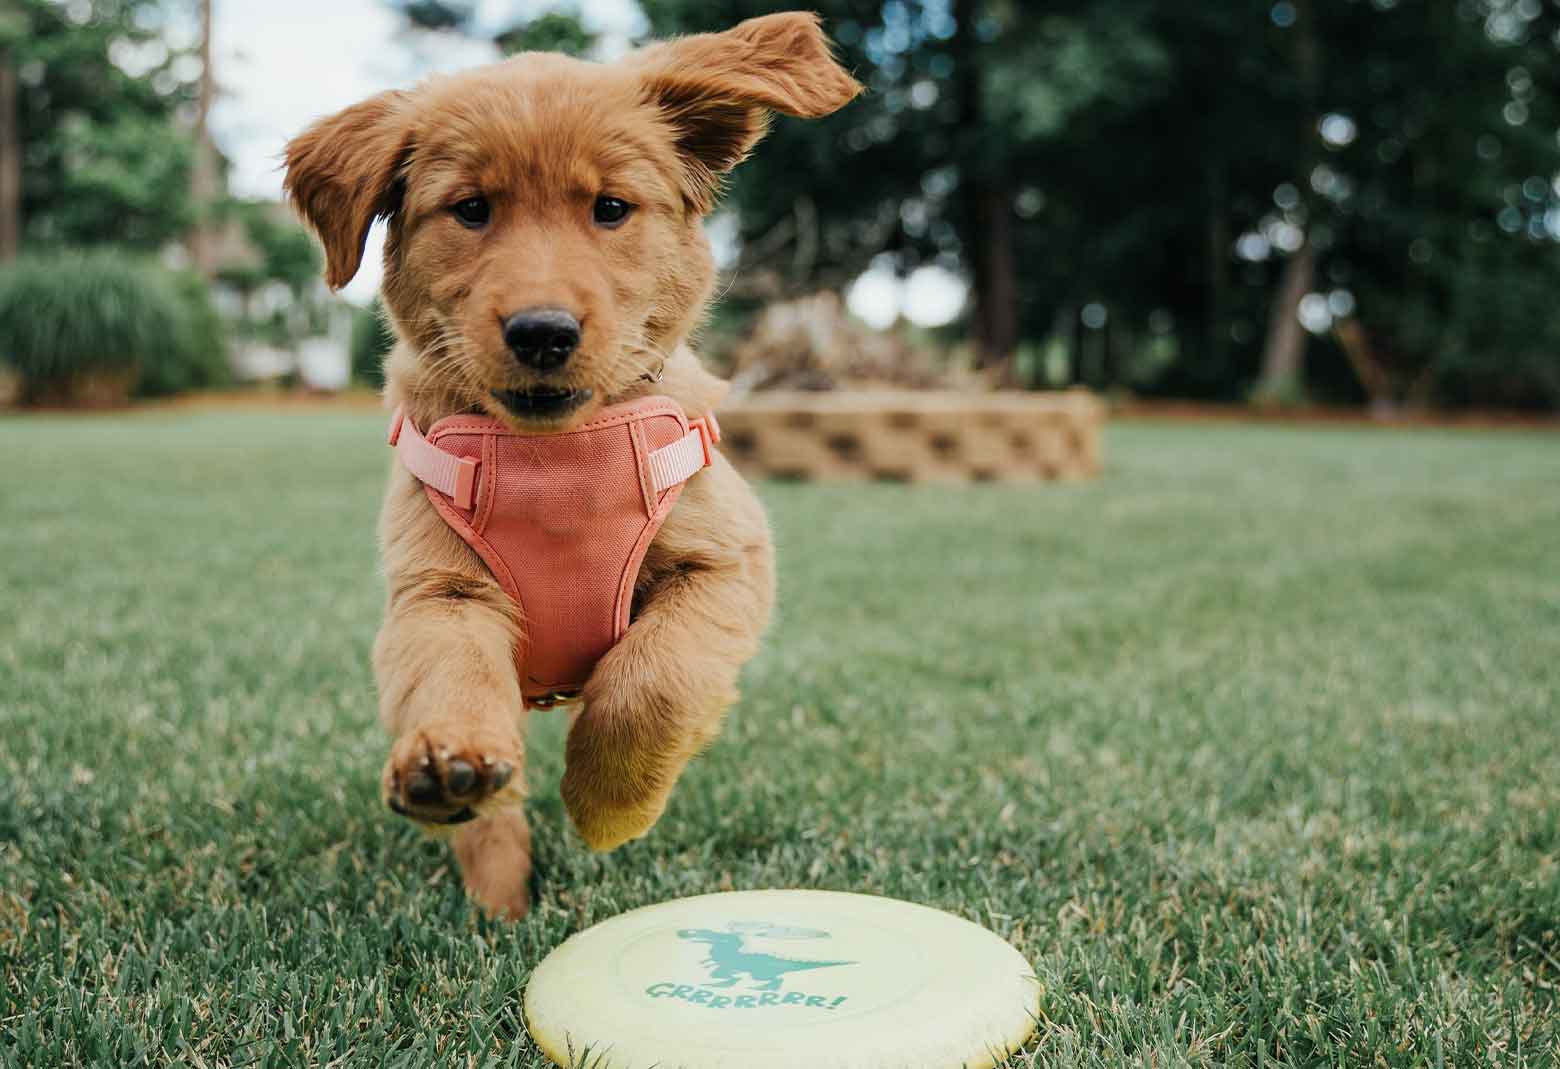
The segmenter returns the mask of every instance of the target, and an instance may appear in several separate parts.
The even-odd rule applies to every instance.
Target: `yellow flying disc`
[[[930,908],[882,897],[829,892],[780,890],[724,893],[681,899],[619,915],[567,940],[540,963],[525,992],[524,1009],[530,1033],[542,1052],[559,1065],[628,1069],[991,1069],[1028,1039],[1038,1018],[1039,986],[1028,962],[1002,939],[976,924]]]

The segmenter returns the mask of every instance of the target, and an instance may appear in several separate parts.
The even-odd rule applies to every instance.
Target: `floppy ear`
[[[315,123],[287,144],[284,190],[323,242],[327,256],[326,281],[332,289],[339,289],[352,279],[360,265],[367,236],[375,217],[393,215],[398,197],[397,175],[411,144],[405,92],[393,91],[381,94]]]
[[[770,111],[814,119],[839,110],[863,89],[835,60],[815,13],[789,12],[750,19],[725,32],[692,36],[650,47],[639,55],[645,95],[674,127],[686,163],[690,204],[703,214],[711,209],[721,175],[735,167],[765,134]]]

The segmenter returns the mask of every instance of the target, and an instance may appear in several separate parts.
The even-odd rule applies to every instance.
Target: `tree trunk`
[[[1303,386],[1304,358],[1308,335],[1299,318],[1299,305],[1314,283],[1316,260],[1314,246],[1308,241],[1285,262],[1278,294],[1271,309],[1261,374],[1253,396],[1260,402],[1274,404],[1297,398]]]
[[[976,251],[975,290],[975,339],[982,367],[996,369],[1005,384],[1011,385],[1015,352],[1018,340],[1017,303],[1018,290],[1010,206],[1013,199],[1008,188],[980,185],[974,193],[979,247]]]
[[[1285,264],[1277,296],[1271,308],[1261,373],[1252,395],[1259,400],[1271,403],[1300,398],[1304,392],[1304,358],[1308,336],[1298,319],[1298,306],[1314,282],[1317,255],[1309,237]],[[1313,0],[1293,0],[1296,12],[1294,65],[1300,88],[1300,148],[1295,186],[1304,205],[1310,203],[1310,178],[1319,156],[1317,124],[1320,89],[1320,63],[1319,36]],[[1307,226],[1315,213],[1307,212]]]
[[[976,31],[980,0],[954,0],[953,11],[956,27],[953,41],[955,80],[963,144],[961,154],[961,244],[972,279],[971,331],[980,367],[994,369],[1005,384],[1011,384],[1018,337],[1018,291],[1012,220],[1013,189],[996,162],[988,158],[982,80],[983,60]]]
[[[1334,334],[1367,395],[1371,412],[1377,419],[1390,419],[1396,415],[1398,407],[1391,375],[1376,353],[1367,332],[1357,319],[1350,317],[1334,323]]]
[[[1207,256],[1205,347],[1205,365],[1213,382],[1227,381],[1229,376],[1230,308],[1230,265],[1232,240],[1228,212],[1228,193],[1224,167],[1221,161],[1209,160],[1205,168]]]
[[[19,254],[21,242],[21,159],[19,97],[16,70],[10,55],[0,50],[0,263],[8,262]]]
[[[191,180],[191,196],[197,212],[196,223],[189,236],[189,248],[194,266],[207,279],[212,278],[220,266],[217,262],[220,240],[219,228],[212,209],[220,193],[220,180],[215,148],[209,134],[209,118],[216,91],[212,60],[212,0],[199,0],[201,30],[200,55],[202,63],[194,130],[195,156]]]

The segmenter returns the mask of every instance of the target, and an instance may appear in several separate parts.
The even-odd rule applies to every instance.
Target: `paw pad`
[[[451,825],[470,821],[478,815],[476,808],[510,786],[519,758],[517,751],[512,758],[493,756],[498,747],[466,748],[436,742],[428,732],[415,732],[397,742],[385,771],[383,790],[387,806],[396,813],[424,823]]]

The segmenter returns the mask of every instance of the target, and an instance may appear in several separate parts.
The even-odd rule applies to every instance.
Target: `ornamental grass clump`
[[[203,284],[186,279],[151,260],[117,251],[61,251],[25,255],[0,269],[0,361],[18,382],[17,398],[25,403],[99,406],[125,402],[133,391],[159,395],[214,384],[226,378],[226,363],[222,335]]]

